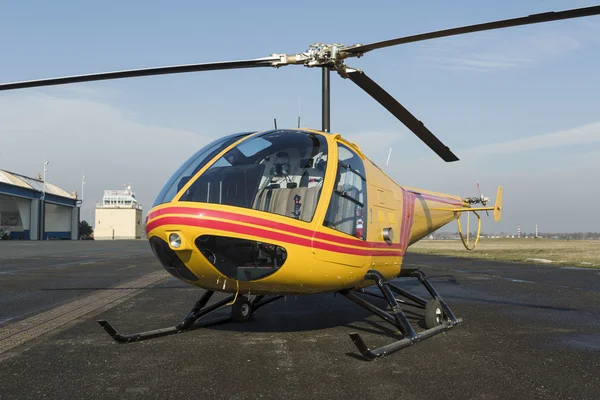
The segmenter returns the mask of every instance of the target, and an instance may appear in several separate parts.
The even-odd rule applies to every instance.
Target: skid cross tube
[[[413,303],[407,302],[401,298],[395,297],[397,302],[403,305],[424,309],[427,301],[404,290],[399,288],[388,282],[391,290],[405,296],[408,299],[413,301]],[[356,290],[359,293],[370,296],[385,300],[387,300],[385,296],[374,293],[367,291],[363,289]],[[421,299],[418,301],[414,300],[416,299]]]
[[[395,285],[391,283],[388,283],[388,285],[392,291],[400,295],[405,297],[410,300],[416,303],[420,306],[422,307],[426,306],[427,302],[428,301],[424,299],[405,290],[400,288]]]
[[[280,299],[284,297],[285,296],[279,295],[275,295],[267,297],[268,296],[262,295],[258,295],[260,296],[255,297],[253,301],[252,302],[252,312],[253,314],[261,307],[272,302]]]
[[[417,277],[436,301],[437,299],[447,319],[440,324],[424,331],[417,333],[410,324],[406,316],[400,307],[397,300],[392,293],[392,291],[422,306],[427,305],[427,300],[406,291],[389,282],[377,271],[371,270],[365,275],[365,279],[374,281],[388,303],[392,310],[392,314],[388,313],[364,299],[349,291],[339,292],[350,300],[374,313],[400,330],[404,338],[392,343],[373,350],[369,349],[358,333],[353,332],[348,335],[364,357],[368,360],[374,360],[404,348],[408,347],[417,342],[429,338],[449,329],[462,322],[462,319],[457,319],[449,308],[432,286],[424,273],[418,270],[410,270],[399,276]]]

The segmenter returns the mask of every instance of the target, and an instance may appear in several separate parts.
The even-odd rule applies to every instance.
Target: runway
[[[463,323],[447,332],[370,363],[361,358],[347,333],[359,332],[371,348],[397,340],[391,326],[339,295],[290,296],[261,308],[253,319],[244,323],[229,323],[122,346],[111,339],[95,320],[108,319],[120,332],[127,333],[176,325],[203,292],[166,275],[152,255],[147,241],[99,242],[60,242],[0,242],[0,343],[10,329],[17,336],[35,318],[47,327],[60,316],[67,322],[0,354],[0,399],[45,398],[225,398],[229,399],[284,398],[292,399],[403,398],[496,398],[596,399],[600,383],[597,371],[600,360],[600,269],[521,265],[408,254],[404,266],[421,268]],[[416,280],[398,279],[400,286],[426,297]]]

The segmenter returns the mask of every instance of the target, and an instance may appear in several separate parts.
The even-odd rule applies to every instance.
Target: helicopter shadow
[[[211,314],[213,318],[199,321],[192,329],[205,328],[226,331],[264,333],[305,332],[335,328],[341,326],[360,331],[393,337],[399,336],[392,325],[380,319],[372,313],[340,295],[333,296],[328,294],[288,296],[287,300],[281,299],[262,308],[249,320],[244,322],[231,321],[225,324],[219,321],[230,313],[226,308]],[[423,315],[411,310],[411,307],[402,307],[409,321],[423,327]],[[368,296],[360,295],[383,310],[390,311],[386,301]],[[365,323],[371,327],[364,327]],[[215,324],[210,320],[216,320]]]

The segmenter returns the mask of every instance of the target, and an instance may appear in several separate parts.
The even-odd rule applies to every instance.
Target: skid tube
[[[423,272],[417,269],[407,269],[402,271],[399,277],[416,277],[424,286],[433,298],[433,300],[438,302],[445,318],[439,324],[424,331],[417,333],[411,325],[401,308],[399,302],[404,304],[411,305],[421,308],[426,308],[428,301],[418,296],[404,290],[389,282],[377,271],[371,270],[365,274],[365,280],[373,280],[382,293],[391,308],[391,314],[385,311],[352,292],[348,290],[339,292],[350,300],[372,312],[384,320],[390,323],[400,330],[405,338],[373,350],[368,348],[358,333],[353,332],[348,335],[364,357],[370,361],[377,359],[412,345],[422,340],[429,338],[447,330],[462,322],[462,318],[456,318],[453,312],[433,287]],[[412,302],[410,304],[396,298],[392,292],[404,297]]]
[[[175,334],[187,331],[194,328],[194,323],[202,317],[214,312],[229,304],[236,299],[236,295],[231,295],[207,307],[206,305],[214,293],[214,291],[206,290],[179,324],[175,326],[131,334],[121,334],[115,330],[113,326],[105,320],[99,320],[97,321],[112,338],[119,343],[128,343]],[[281,298],[284,296],[265,296],[261,295],[256,297],[250,302],[251,310],[251,314],[255,313],[257,309],[271,302]],[[206,325],[212,325],[225,322],[232,320],[232,314],[216,319],[207,322]]]

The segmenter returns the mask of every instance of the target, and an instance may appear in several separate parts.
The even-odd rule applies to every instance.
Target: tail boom
[[[500,185],[497,192],[496,201],[494,207],[471,207],[471,203],[458,196],[410,188],[405,188],[410,196],[414,196],[414,213],[408,246],[414,243],[432,233],[456,219],[458,221],[463,212],[473,212],[477,215],[479,224],[478,233],[480,230],[480,220],[477,211],[493,211],[494,215],[494,221],[497,222],[501,219],[502,211],[502,188]]]
[[[460,197],[446,194],[417,189],[406,188],[408,195],[412,197],[414,204],[412,223],[410,230],[409,246],[447,224],[456,218],[455,213],[451,211],[466,205]]]

